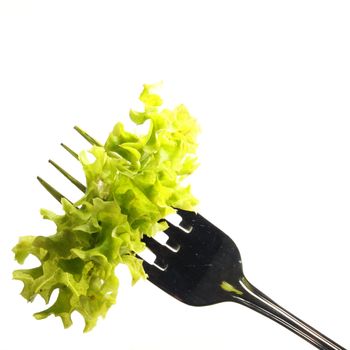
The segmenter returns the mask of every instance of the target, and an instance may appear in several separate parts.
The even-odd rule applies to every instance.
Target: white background
[[[194,192],[201,202],[200,212],[232,237],[240,248],[247,277],[256,286],[289,310],[346,347],[350,347],[350,259],[349,250],[350,222],[350,47],[350,6],[348,1],[132,1],[64,1],[0,0],[1,235],[0,242],[0,303],[2,331],[0,348],[52,349],[153,349],[312,349],[312,346],[277,324],[237,304],[226,303],[204,308],[193,308],[176,301],[144,280],[131,289],[129,276],[121,268],[122,280],[117,303],[91,333],[82,334],[83,325],[79,315],[74,315],[74,325],[66,331],[55,317],[37,322],[31,315],[45,307],[40,299],[29,305],[19,294],[22,283],[11,280],[12,269],[17,268],[11,250],[20,235],[52,233],[51,228],[39,215],[39,208],[44,207],[57,210],[57,205],[34,179],[39,174],[73,197],[77,195],[49,165],[46,160],[52,157],[81,177],[78,167],[58,146],[63,141],[79,150],[87,146],[72,129],[76,123],[103,141],[117,120],[127,122],[129,108],[136,105],[143,84],[164,81],[164,94],[170,106],[183,102],[202,125],[199,154],[201,166],[191,180]]]

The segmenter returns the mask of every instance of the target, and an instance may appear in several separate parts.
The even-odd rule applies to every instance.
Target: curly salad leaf
[[[22,281],[24,285],[21,295],[29,301],[33,301],[38,294],[48,303],[54,290],[58,290],[57,299],[45,310],[33,315],[40,320],[52,315],[61,317],[64,327],[68,327],[72,324],[71,315],[75,310],[82,315],[85,321],[84,331],[89,331],[95,326],[98,318],[105,315],[116,299],[118,287],[118,279],[114,271],[118,264],[128,265],[134,283],[141,278],[146,278],[141,261],[135,256],[146,247],[141,240],[144,235],[151,236],[166,228],[166,223],[158,221],[174,211],[174,207],[192,211],[197,202],[191,193],[190,187],[181,185],[182,180],[193,172],[197,166],[196,149],[196,137],[199,129],[196,121],[182,104],[173,110],[161,108],[163,101],[154,91],[154,85],[145,85],[139,99],[144,103],[144,112],[130,111],[130,119],[137,124],[142,124],[149,120],[149,128],[146,134],[140,136],[126,131],[121,123],[117,123],[103,146],[94,146],[89,151],[94,157],[94,161],[90,162],[87,151],[80,152],[80,159],[86,178],[86,192],[80,200],[73,204],[62,198],[63,215],[57,215],[49,210],[41,209],[42,218],[53,221],[57,228],[56,233],[50,236],[23,236],[13,250],[17,261],[22,264],[30,254],[34,256],[41,262],[37,268],[15,270],[13,274],[14,279]]]

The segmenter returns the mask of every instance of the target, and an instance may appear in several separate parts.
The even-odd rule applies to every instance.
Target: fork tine
[[[102,144],[100,143],[95,139],[89,135],[87,133],[77,126],[75,126],[74,129],[90,143],[90,144],[98,146],[102,146]]]
[[[164,269],[167,267],[166,258],[170,255],[175,253],[172,251],[167,247],[161,244],[154,239],[150,237],[146,236],[144,236],[142,240],[146,245],[149,250],[156,255],[156,259],[155,259],[154,263],[162,269]]]
[[[67,151],[75,158],[78,160],[79,160],[79,157],[77,153],[72,150],[72,149],[65,145],[66,144],[61,143],[60,145]]]
[[[189,241],[189,233],[188,233],[179,227],[174,225],[170,222],[169,221],[164,219],[163,221],[167,222],[168,227],[164,232],[169,238],[166,243],[166,244],[170,246],[174,249],[178,249],[180,245]]]
[[[50,159],[49,162],[52,165],[61,173],[72,183],[79,189],[83,192],[85,193],[86,191],[86,186],[84,185],[61,167],[55,162]]]
[[[197,219],[197,213],[192,211],[189,211],[181,209],[176,208],[176,211],[178,215],[182,218],[182,221],[180,222],[180,226],[189,231],[191,230],[195,220]]]
[[[49,162],[52,165],[61,173],[72,183],[79,189],[83,192],[86,192],[86,186],[76,179],[70,174],[55,162],[50,159]],[[38,176],[37,178],[40,183],[56,200],[60,202],[63,198],[71,203],[73,203],[69,200],[52,186],[40,177]],[[73,128],[91,144],[97,146],[101,146],[103,145],[89,135],[87,133],[77,126]],[[79,160],[78,154],[65,144],[61,143],[61,146],[76,159]]]
[[[57,201],[61,203],[61,200],[64,199],[65,199],[71,203],[73,203],[70,201],[64,196],[49,184],[44,180],[40,177],[38,176],[37,178],[41,185],[54,197]]]
[[[148,278],[151,282],[156,283],[156,281],[160,279],[163,276],[164,272],[155,265],[153,265],[149,263],[141,258],[140,258],[142,261],[144,270],[148,276]]]

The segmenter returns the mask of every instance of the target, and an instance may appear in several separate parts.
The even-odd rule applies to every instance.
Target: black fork
[[[346,349],[307,324],[277,304],[251,284],[244,276],[240,253],[236,245],[231,238],[199,214],[192,212],[176,209],[182,220],[179,227],[167,221],[169,228],[164,232],[169,236],[165,246],[154,239],[146,236],[143,239],[149,249],[157,256],[153,264],[143,261],[143,265],[150,281],[158,287],[175,298],[189,305],[196,306],[204,306],[226,301],[233,301],[246,306],[264,315],[280,324],[301,337],[319,349],[328,350],[346,350]],[[84,184],[82,184],[56,163],[51,160],[49,162],[70,181],[83,192],[87,191]],[[40,177],[37,177],[39,181],[52,196],[59,201],[66,197]],[[100,143],[76,126],[75,128],[90,144],[100,146]],[[61,144],[71,155],[78,159],[78,155],[66,145]]]
[[[144,237],[147,246],[157,257],[153,265],[144,260],[144,268],[149,277],[150,281],[167,293],[184,303],[195,306],[204,306],[226,301],[233,301],[246,306],[258,312],[279,323],[320,349],[329,350],[344,350],[345,348],[336,343],[284,309],[252,285],[244,276],[240,252],[232,239],[198,213],[176,210],[182,219],[181,227],[175,226],[167,221],[169,227],[165,232],[169,237],[166,245],[176,249],[170,249],[152,238]]]

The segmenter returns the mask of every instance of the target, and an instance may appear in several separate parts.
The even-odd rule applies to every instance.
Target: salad
[[[50,307],[33,315],[37,319],[43,319],[51,315],[61,317],[64,327],[69,327],[72,323],[71,315],[75,310],[82,315],[85,321],[85,332],[92,329],[100,316],[105,316],[110,307],[116,302],[119,282],[114,270],[118,264],[126,264],[130,271],[133,284],[142,278],[147,278],[142,265],[142,261],[136,255],[146,248],[142,240],[143,235],[152,236],[167,228],[166,223],[160,220],[179,208],[186,210],[193,210],[197,204],[190,187],[182,185],[182,181],[195,170],[198,164],[196,156],[198,125],[184,105],[180,105],[171,110],[162,107],[163,101],[155,91],[157,85],[145,85],[140,97],[144,107],[143,111],[130,110],[130,119],[137,124],[148,123],[148,133],[140,135],[127,131],[121,122],[116,124],[103,145],[94,146],[89,150],[84,150],[80,153],[79,158],[86,180],[86,192],[77,202],[72,203],[65,199],[61,201],[64,214],[60,215],[45,209],[41,209],[42,218],[55,222],[56,232],[49,236],[33,235],[20,237],[13,251],[17,262],[23,264],[29,255],[34,255],[41,263],[35,268],[14,270],[13,278],[23,282],[22,296],[31,303],[39,294],[48,304],[54,290],[58,290],[57,298]]]

